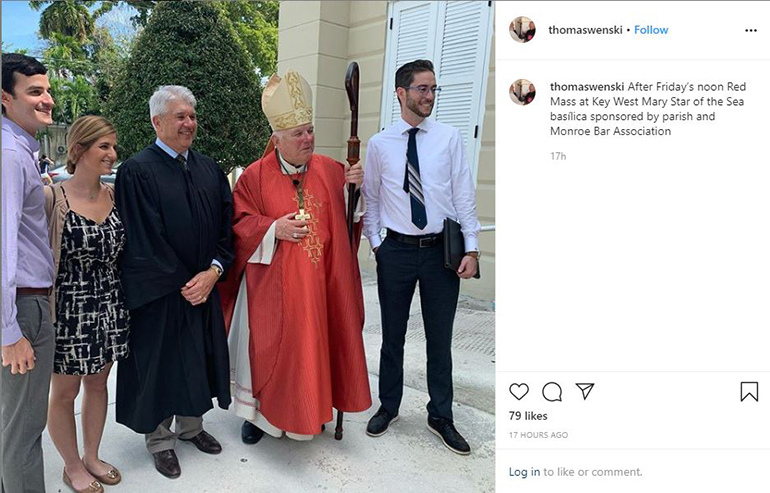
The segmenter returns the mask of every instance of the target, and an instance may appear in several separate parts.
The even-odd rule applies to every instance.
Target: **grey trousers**
[[[145,440],[148,451],[152,454],[166,450],[174,449],[177,439],[189,440],[199,434],[203,429],[203,421],[202,417],[195,417],[173,416],[161,422],[153,433],[145,434]],[[171,432],[171,425],[173,420],[175,420],[175,431]]]
[[[2,489],[3,493],[36,493],[45,492],[43,455],[41,444],[41,435],[46,425],[50,382],[52,373],[55,344],[54,330],[51,322],[48,296],[31,296],[23,295],[16,298],[17,319],[23,335],[31,344],[36,357],[34,369],[24,374],[11,374],[10,367],[2,367]]]

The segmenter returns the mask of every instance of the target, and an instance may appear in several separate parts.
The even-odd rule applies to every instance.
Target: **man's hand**
[[[29,370],[35,369],[35,357],[34,352],[28,340],[24,336],[15,343],[7,346],[2,346],[2,367],[9,366],[12,374],[24,374]]]
[[[472,277],[476,274],[478,267],[478,260],[474,257],[470,255],[465,255],[462,260],[457,272],[459,277],[463,279],[468,279]]]
[[[347,184],[355,184],[358,189],[363,182],[363,170],[362,166],[360,162],[353,166],[346,166],[345,178]]]
[[[276,236],[279,240],[292,242],[293,243],[298,243],[309,233],[309,229],[306,226],[306,221],[296,220],[294,218],[297,214],[296,212],[292,212],[276,220],[276,225],[275,232]]]
[[[190,280],[185,285],[181,290],[181,293],[188,302],[195,306],[206,302],[210,293],[217,281],[219,277],[217,273],[212,267],[199,273]]]

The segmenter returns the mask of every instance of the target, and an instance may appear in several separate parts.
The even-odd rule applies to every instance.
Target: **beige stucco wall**
[[[372,90],[377,84],[373,78],[381,79],[384,53],[386,2],[314,1],[299,2],[281,2],[279,15],[278,52],[278,69],[279,75],[290,69],[297,70],[307,79],[313,90],[316,143],[316,152],[344,161],[346,154],[346,141],[349,135],[349,107],[344,87],[344,79],[349,61],[358,60],[361,70],[361,102],[359,112],[359,135],[364,144],[373,133],[363,121],[371,111],[377,112],[378,105],[370,101]],[[357,46],[357,50],[351,52],[348,46]]]
[[[477,212],[481,226],[491,226],[495,224],[495,101],[494,93],[495,71],[494,33],[491,42],[490,59],[489,64],[490,68],[486,93],[485,110],[482,130],[477,179]],[[495,293],[495,231],[482,231],[479,236],[482,255],[480,266],[482,274],[482,280],[463,283],[463,292],[481,299],[494,301]]]
[[[279,17],[278,48],[278,71],[280,75],[291,69],[297,70],[307,79],[313,90],[316,151],[345,162],[350,126],[350,113],[344,86],[344,77],[350,61],[358,62],[360,71],[359,122],[358,134],[361,141],[361,158],[365,167],[366,143],[379,129],[385,51],[388,26],[388,3],[384,1],[307,1],[303,2],[281,2]],[[492,53],[481,149],[477,187],[479,218],[483,226],[494,223],[494,54]],[[462,282],[463,292],[484,300],[494,301],[494,232],[482,232],[480,237],[482,253],[482,280]],[[374,259],[369,252],[368,241],[363,240],[360,256],[362,268],[375,271]]]

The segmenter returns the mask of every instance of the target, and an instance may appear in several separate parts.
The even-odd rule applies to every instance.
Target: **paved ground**
[[[180,479],[168,480],[155,471],[142,437],[114,422],[114,371],[110,379],[111,401],[102,449],[102,458],[118,466],[124,478],[121,484],[106,490],[132,492],[222,492],[385,491],[412,492],[445,491],[494,491],[494,313],[487,304],[466,297],[461,300],[456,319],[454,340],[455,424],[474,449],[471,456],[463,457],[450,452],[426,428],[425,348],[418,300],[413,304],[405,354],[405,392],[399,419],[383,437],[371,438],[365,435],[366,422],[378,405],[376,398],[380,330],[375,278],[364,275],[367,322],[364,332],[374,406],[368,413],[345,414],[345,435],[342,441],[334,441],[332,427],[310,442],[296,442],[285,438],[279,440],[266,436],[258,445],[248,446],[240,441],[240,420],[233,413],[216,408],[205,415],[205,428],[223,444],[223,452],[215,457],[202,454],[190,444],[180,442],[176,449],[183,470]],[[63,463],[46,432],[44,436],[47,487],[49,492],[68,491],[61,479]]]

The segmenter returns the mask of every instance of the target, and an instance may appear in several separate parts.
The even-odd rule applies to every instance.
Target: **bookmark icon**
[[[741,402],[742,402],[749,397],[753,398],[758,403],[758,382],[741,382]]]

